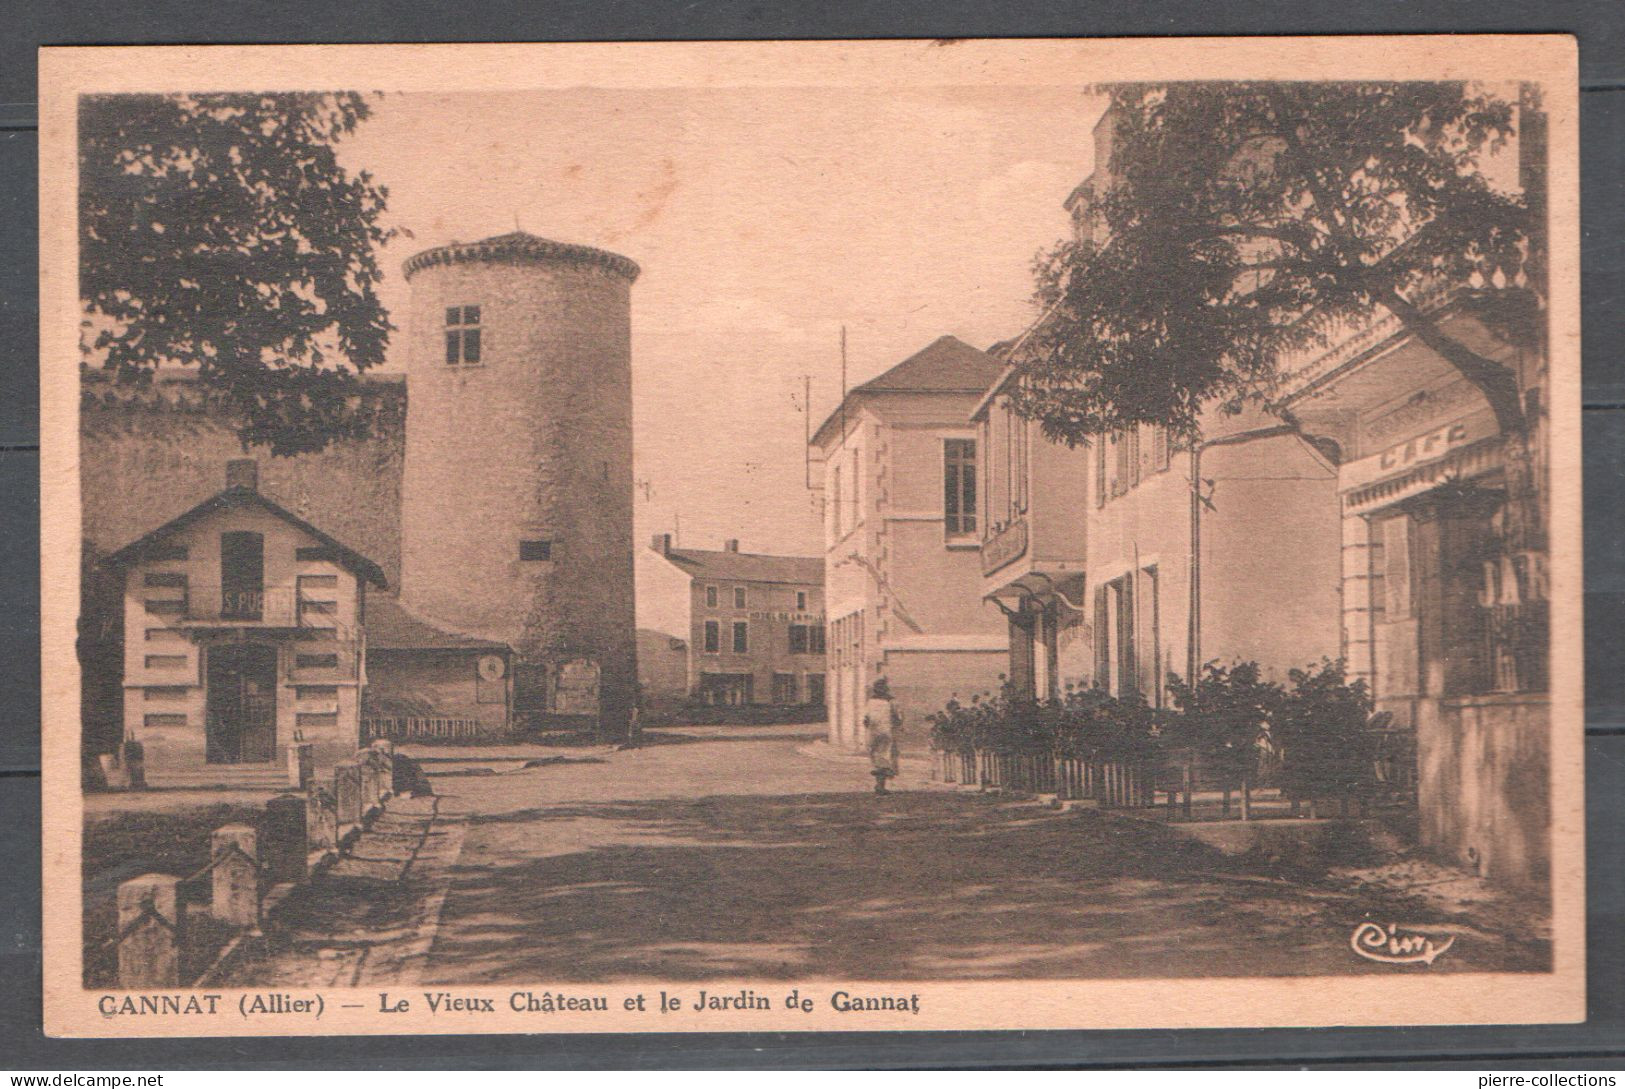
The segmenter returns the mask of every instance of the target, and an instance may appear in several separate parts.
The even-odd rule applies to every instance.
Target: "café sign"
[[[1340,485],[1344,491],[1403,473],[1417,466],[1438,460],[1466,446],[1497,434],[1493,414],[1479,413],[1449,422],[1390,446],[1378,453],[1347,464],[1342,470]]]

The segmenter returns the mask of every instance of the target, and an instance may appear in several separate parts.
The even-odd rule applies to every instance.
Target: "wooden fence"
[[[981,748],[951,751],[933,750],[933,777],[944,782],[1019,793],[1050,795],[1062,800],[1093,800],[1102,808],[1152,807],[1163,794],[1171,817],[1194,818],[1196,794],[1208,795],[1204,805],[1211,807],[1217,795],[1217,817],[1227,819],[1237,812],[1242,820],[1253,820],[1259,783],[1269,783],[1262,758],[1250,777],[1227,767],[1215,768],[1195,753],[1178,749],[1159,761],[1103,761],[1066,757],[1056,754],[1009,754]],[[1298,817],[1305,806],[1310,817],[1366,815],[1382,807],[1415,809],[1417,798],[1416,743],[1413,729],[1385,727],[1369,729],[1370,771],[1341,789],[1332,786],[1322,795],[1285,799],[1274,784],[1265,788],[1270,808],[1290,807],[1284,815]]]
[[[387,741],[359,751],[355,760],[335,766],[331,784],[319,783],[307,772],[301,776],[303,795],[291,791],[270,800],[259,826],[233,824],[214,829],[209,862],[188,876],[150,873],[121,882],[117,891],[117,933],[86,953],[116,957],[118,987],[131,990],[213,985],[246,938],[259,934],[262,926],[295,885],[307,881],[351,849],[360,832],[393,792],[393,753]],[[308,754],[290,758],[290,766],[305,769],[313,766]]]
[[[385,739],[398,742],[429,740],[481,740],[489,733],[478,719],[431,716],[369,716],[362,719],[362,741]]]
[[[1052,754],[1007,754],[988,750],[938,751],[934,752],[936,777],[945,782],[1023,793],[1052,794],[1062,800],[1094,800],[1103,808],[1147,807],[1154,804],[1155,776],[1150,765],[1119,761],[1091,761]]]

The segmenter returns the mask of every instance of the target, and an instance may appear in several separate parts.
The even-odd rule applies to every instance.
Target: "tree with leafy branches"
[[[1433,302],[1442,295],[1507,345],[1538,358],[1545,346],[1544,182],[1537,172],[1529,186],[1496,186],[1484,167],[1514,136],[1543,144],[1545,122],[1532,88],[1516,102],[1483,87],[1457,82],[1193,82],[1110,86],[1104,161],[1096,164],[1088,229],[1038,259],[1036,297],[1044,312],[1016,358],[1015,405],[1052,439],[1075,445],[1136,424],[1160,424],[1195,442],[1203,413],[1216,405],[1238,410],[1249,399],[1274,408],[1282,388],[1282,359],[1389,314],[1480,392],[1496,417],[1507,454],[1504,549],[1519,556],[1546,545],[1531,445],[1540,410],[1531,379],[1452,334]],[[1521,642],[1538,654],[1541,631],[1530,631]]]
[[[320,450],[334,440],[368,434],[371,419],[357,376],[383,360],[391,325],[375,291],[381,275],[375,252],[393,233],[381,224],[388,193],[367,172],[351,173],[338,160],[334,147],[369,116],[370,106],[360,93],[86,95],[79,103],[80,292],[85,313],[85,359],[125,383],[146,383],[159,365],[192,365],[213,407],[233,423],[244,446],[264,445],[276,456]]]

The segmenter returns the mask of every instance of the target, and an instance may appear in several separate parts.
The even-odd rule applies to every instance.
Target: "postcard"
[[[67,1036],[904,1030],[1535,1023],[1585,1019],[1576,43],[1560,36],[45,48],[41,55],[41,268],[46,1031]]]

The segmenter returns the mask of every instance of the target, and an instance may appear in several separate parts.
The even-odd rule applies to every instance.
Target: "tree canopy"
[[[160,365],[190,365],[243,442],[286,455],[321,449],[335,439],[366,433],[369,415],[359,393],[359,372],[382,362],[391,326],[374,290],[381,276],[374,250],[392,233],[380,225],[388,194],[366,171],[352,174],[338,162],[334,146],[370,114],[367,102],[357,93],[86,95],[79,108],[80,292],[87,315],[84,345],[88,360],[127,382],[145,382]]]
[[[1086,231],[1039,258],[1037,298],[1044,314],[1018,357],[1017,408],[1039,420],[1050,437],[1068,442],[1142,423],[1158,423],[1192,434],[1206,405],[1270,397],[1282,353],[1324,341],[1328,327],[1389,311],[1484,392],[1505,430],[1523,426],[1516,376],[1445,333],[1421,299],[1433,285],[1456,284],[1479,318],[1511,342],[1530,342],[1540,335],[1537,256],[1530,248],[1539,210],[1515,186],[1494,187],[1482,166],[1517,130],[1514,103],[1460,83],[1206,83],[1114,86],[1107,119],[1109,162],[1097,162]]]

